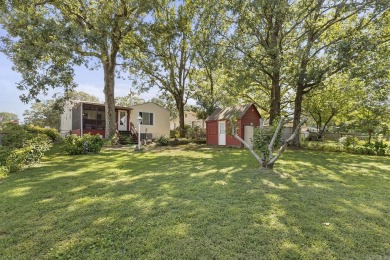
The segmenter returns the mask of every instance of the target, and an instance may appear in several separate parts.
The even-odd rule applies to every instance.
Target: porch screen
[[[72,130],[81,129],[81,106],[79,103],[76,108],[73,108],[72,113]]]

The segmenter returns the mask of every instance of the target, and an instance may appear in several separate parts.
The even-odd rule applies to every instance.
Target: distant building
[[[205,120],[201,119],[198,118],[196,113],[191,111],[185,111],[184,114],[184,121],[185,125],[190,125],[188,126],[194,127],[196,126],[201,128],[204,129],[206,128]],[[170,129],[173,130],[180,126],[179,119],[178,117],[170,121]]]

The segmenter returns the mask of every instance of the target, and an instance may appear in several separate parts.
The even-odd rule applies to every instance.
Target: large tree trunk
[[[312,30],[308,32],[307,45],[304,52],[302,58],[301,56],[301,61],[299,69],[299,73],[296,88],[296,94],[294,104],[294,109],[293,128],[294,130],[298,127],[301,120],[302,108],[302,104],[305,92],[305,87],[306,87],[305,83],[306,79],[305,78],[307,73],[307,69],[309,61],[310,53],[314,39]],[[299,133],[293,138],[292,144],[299,147],[300,145]]]
[[[104,83],[105,105],[105,138],[108,139],[114,136],[116,133],[117,125],[116,127],[115,106],[115,99],[114,95],[115,83],[115,73],[116,53],[115,56],[112,55],[104,61],[103,65],[104,71]]]
[[[280,83],[279,85],[280,77],[279,72],[275,72],[274,76],[272,80],[271,100],[270,111],[270,115],[269,124],[272,125],[273,125],[274,120],[278,118],[280,116],[281,104]]]
[[[294,129],[296,129],[299,125],[301,120],[302,106],[304,91],[303,86],[302,84],[298,84],[297,88],[296,93],[294,104],[295,104],[294,109],[293,128]],[[296,134],[292,143],[295,146],[300,146],[300,143],[299,134]]]
[[[185,124],[184,120],[185,116],[184,111],[184,104],[183,100],[179,98],[179,100],[177,100],[177,105],[179,116],[179,136],[180,138],[184,138],[186,133],[185,132]]]
[[[272,27],[271,39],[270,54],[272,60],[273,66],[271,82],[271,99],[270,112],[270,116],[269,125],[273,125],[275,119],[280,118],[281,107],[280,74],[280,70],[281,66],[280,61],[280,50],[279,46],[280,38],[280,31],[282,20],[281,22],[282,17],[279,15],[277,13],[274,19],[274,24],[272,21],[273,19],[270,20]]]

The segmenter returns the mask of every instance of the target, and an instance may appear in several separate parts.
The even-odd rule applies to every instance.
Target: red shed
[[[255,104],[246,104],[248,105],[243,105],[225,108],[226,109],[218,109],[214,111],[211,115],[207,117],[206,122],[206,141],[208,145],[224,145],[229,146],[242,147],[242,144],[231,135],[226,133],[226,129],[229,124],[229,120],[234,117],[238,116],[238,135],[243,139],[245,139],[244,134],[244,126],[260,126],[260,114],[254,105]]]

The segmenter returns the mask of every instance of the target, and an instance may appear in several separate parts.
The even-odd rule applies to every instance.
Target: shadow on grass
[[[388,257],[389,247],[387,235],[390,231],[390,224],[386,217],[389,213],[389,159],[376,158],[298,151],[286,153],[274,171],[258,171],[256,163],[245,150],[200,147],[188,149],[165,149],[139,153],[129,151],[107,150],[98,155],[68,156],[54,154],[39,167],[30,169],[9,177],[0,186],[1,219],[5,220],[0,226],[1,255],[9,257],[41,258],[64,257],[117,258],[121,257],[144,258],[357,258]]]

